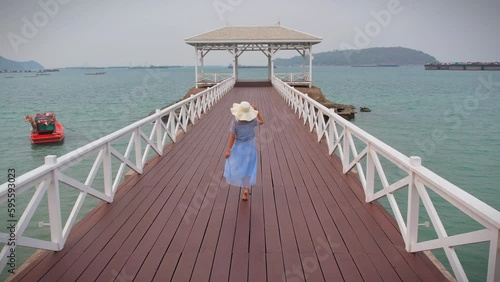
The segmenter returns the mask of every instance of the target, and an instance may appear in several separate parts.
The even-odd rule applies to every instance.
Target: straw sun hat
[[[250,121],[256,118],[258,114],[258,111],[253,108],[247,101],[243,101],[239,104],[234,102],[232,109],[231,107],[231,112],[235,117],[237,120],[242,121]]]

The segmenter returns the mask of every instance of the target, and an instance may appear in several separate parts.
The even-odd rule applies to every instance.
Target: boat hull
[[[30,138],[32,144],[40,144],[57,143],[62,142],[64,139],[64,129],[62,125],[57,121],[55,121],[55,130],[53,133],[47,134],[40,134],[37,132],[31,132]]]

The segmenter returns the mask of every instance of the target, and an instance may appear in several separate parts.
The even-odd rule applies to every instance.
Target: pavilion
[[[312,49],[313,45],[321,42],[321,38],[313,35],[301,32],[279,25],[273,26],[228,26],[204,33],[185,39],[186,43],[195,47],[196,59],[195,71],[196,87],[211,86],[226,78],[222,75],[212,74],[206,74],[204,71],[204,58],[210,51],[225,50],[229,52],[233,57],[233,75],[238,83],[238,58],[246,51],[261,51],[268,59],[268,80],[271,81],[271,78],[275,75],[273,61],[278,51],[283,50],[296,50],[304,59],[303,65],[306,66],[307,56],[309,59],[309,70],[299,73],[281,74],[280,78],[292,85],[303,85],[312,86]]]

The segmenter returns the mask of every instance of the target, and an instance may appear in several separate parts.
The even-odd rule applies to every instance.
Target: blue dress
[[[255,134],[254,127],[260,124],[256,118],[251,121],[239,121],[235,120],[231,123],[230,132],[235,134],[235,142],[231,150],[230,156],[226,159],[224,173],[227,183],[236,187],[244,187],[249,188],[256,183],[257,167],[257,152],[255,142]]]

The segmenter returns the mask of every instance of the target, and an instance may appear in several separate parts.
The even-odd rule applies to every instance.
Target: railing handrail
[[[201,96],[205,95],[212,88],[208,88],[198,93],[169,106],[156,113],[144,118],[118,130],[96,140],[95,140],[88,144],[67,153],[57,158],[57,163],[54,165],[42,165],[39,167],[23,174],[16,178],[16,186],[22,186],[24,183],[29,182],[39,177],[44,175],[50,171],[65,165],[67,163],[72,161],[76,158],[83,155],[119,138],[137,128],[152,122],[165,115],[180,108]],[[0,184],[0,203],[3,202],[8,190],[8,183]],[[219,83],[222,84],[232,78],[231,77]]]
[[[442,191],[454,199],[460,202],[472,210],[475,210],[490,222],[496,228],[500,229],[500,212],[459,187],[450,182],[423,166],[414,166],[410,164],[410,158],[357,126],[308,96],[285,83],[284,84],[288,87],[293,90],[296,94],[300,95],[310,103],[327,115],[340,125],[347,128],[352,132],[361,140],[369,143],[380,151],[385,153],[387,157],[397,161],[399,165],[405,169],[415,173],[422,178],[435,184],[442,189]]]
[[[197,119],[210,110],[215,103],[234,86],[235,80],[232,76],[214,86],[180,101],[162,110],[158,110],[153,114],[68,153],[58,158],[51,156],[45,157],[45,164],[26,173],[16,178],[14,183],[8,181],[0,186],[0,203],[5,202],[11,194],[9,188],[14,189],[16,196],[31,188],[36,186],[35,192],[16,224],[15,230],[8,234],[0,231],[0,242],[5,244],[0,252],[0,272],[7,263],[7,255],[13,252],[17,246],[22,246],[57,251],[63,248],[87,195],[94,197],[107,202],[112,202],[123,176],[127,166],[139,174],[143,172],[144,165],[148,158],[150,148],[158,155],[162,156],[167,140],[174,142],[180,129],[187,133],[189,124],[194,125]],[[37,210],[44,195],[47,195],[49,211],[50,241],[27,237],[23,235],[32,217]],[[79,191],[79,195],[68,217],[64,222],[61,217],[61,202],[59,188],[61,182]],[[94,163],[84,182],[73,178],[63,172],[66,168],[76,165],[81,161],[90,157],[94,158],[93,153],[97,153]],[[126,138],[131,134],[125,154],[112,147],[117,141]],[[102,185],[97,190],[93,183],[98,172],[102,167],[103,173]],[[149,137],[144,133],[141,127],[149,124],[153,124]],[[112,158],[118,159],[119,169],[114,173],[112,169]],[[13,234],[16,239],[16,245],[7,244]],[[136,156],[129,156],[134,149]],[[161,119],[169,117],[165,122]],[[142,141],[146,143],[143,148]]]
[[[282,78],[286,80],[286,82],[301,82],[308,81],[310,80],[310,76],[309,72],[290,72],[286,73],[274,73],[274,76],[281,79]]]
[[[229,77],[233,76],[233,73],[227,72],[204,72],[202,73],[198,73],[198,77],[213,77],[215,75],[224,77],[225,76]]]
[[[456,246],[486,242],[490,242],[487,281],[497,281],[500,277],[500,212],[482,201],[423,166],[419,157],[408,157],[355,125],[313,99],[274,76],[272,81],[274,86],[280,94],[295,111],[304,120],[304,124],[309,123],[309,128],[311,132],[315,129],[318,137],[318,142],[325,137],[330,155],[338,149],[342,164],[343,173],[347,173],[355,167],[359,170],[358,175],[364,191],[366,202],[371,202],[383,197],[387,197],[404,241],[406,250],[411,252],[443,248],[454,272],[459,281],[468,281],[467,276],[455,251],[452,247]],[[485,229],[461,234],[448,235],[427,191],[426,186],[445,200],[486,228]],[[418,241],[418,226],[420,198],[438,235],[438,239]],[[381,155],[408,174],[407,176],[394,183],[390,184],[386,177],[377,154]],[[405,220],[392,193],[408,185],[407,220]],[[375,173],[378,173],[383,187],[381,191],[374,191]],[[352,135],[367,146],[359,155]],[[366,175],[360,161],[366,157]],[[340,135],[336,125],[342,127],[343,131]],[[351,163],[351,153],[354,158]],[[327,116],[329,120],[325,122]]]

